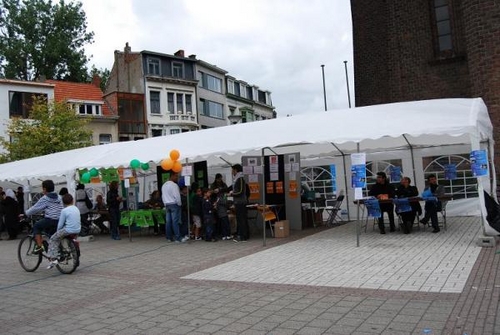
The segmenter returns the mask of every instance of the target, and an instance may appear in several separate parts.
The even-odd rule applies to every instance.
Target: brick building
[[[482,97],[488,107],[495,134],[495,139],[500,139],[500,2],[496,0],[417,0],[409,1],[387,0],[374,1],[370,0],[351,0],[353,27],[355,86],[355,96],[356,106],[404,101],[439,98],[459,98]],[[500,172],[500,152],[497,148],[496,159],[497,172]]]

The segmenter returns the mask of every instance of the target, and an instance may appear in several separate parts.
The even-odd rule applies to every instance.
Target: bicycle
[[[70,274],[74,272],[79,265],[80,250],[79,243],[77,240],[77,234],[66,235],[60,242],[59,247],[59,261],[56,267],[62,274]],[[35,239],[31,227],[30,233],[19,242],[18,251],[18,259],[22,268],[28,272],[32,272],[36,271],[41,263],[43,258],[49,260],[48,255],[43,252],[34,252],[36,245]],[[44,232],[42,233],[43,241],[44,250],[48,250],[48,240],[50,236]],[[29,219],[24,219],[25,221]]]

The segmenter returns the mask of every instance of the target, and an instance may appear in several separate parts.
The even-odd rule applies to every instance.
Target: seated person
[[[50,263],[47,268],[50,269],[58,264],[58,259],[59,245],[61,240],[65,237],[72,234],[79,234],[81,229],[81,221],[80,210],[74,205],[73,198],[71,194],[65,194],[62,198],[64,208],[61,213],[57,226],[57,230],[51,237],[49,241],[49,248],[48,252]]]
[[[393,186],[388,183],[387,177],[385,172],[377,172],[376,182],[371,188],[368,194],[369,196],[373,196],[380,200],[392,199],[395,195],[395,190]],[[391,203],[380,203],[381,216],[378,220],[379,229],[381,234],[385,234],[385,229],[383,215],[384,211],[388,213],[390,226],[390,232],[395,232],[394,213],[394,206],[391,201]]]
[[[400,215],[403,222],[402,223],[403,232],[406,234],[410,233],[412,229],[414,220],[417,214],[420,215],[422,211],[419,201],[410,202],[411,208],[412,206],[412,210],[408,212],[401,212]],[[396,191],[397,198],[406,198],[415,197],[419,195],[417,187],[410,185],[412,180],[408,177],[403,177],[401,181],[400,185]]]
[[[150,198],[144,204],[144,208],[147,209],[162,209],[164,206],[159,190],[156,190],[151,193]],[[158,235],[159,231],[159,225],[156,217],[154,216],[153,215],[154,229],[154,235]]]
[[[425,213],[424,217],[420,222],[425,225],[428,224],[430,218],[433,229],[432,233],[436,233],[440,231],[438,220],[437,213],[442,210],[442,205],[441,201],[429,200],[425,202]],[[433,174],[431,174],[427,177],[428,185],[424,190],[422,197],[427,197],[432,196],[437,197],[445,195],[445,190],[442,185],[438,185],[436,176]]]
[[[104,221],[110,221],[110,217],[109,212],[105,203],[104,202],[103,196],[99,194],[96,198],[96,204],[94,205],[93,212],[99,214],[99,216],[94,221],[94,223],[98,226],[102,233],[104,233],[108,234],[109,232],[109,228],[108,228],[104,225]]]

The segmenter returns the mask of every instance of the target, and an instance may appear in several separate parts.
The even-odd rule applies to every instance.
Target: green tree
[[[0,75],[10,79],[33,80],[43,75],[48,79],[55,79],[82,82],[86,82],[88,70],[86,65],[88,60],[84,52],[84,44],[93,43],[94,32],[87,32],[87,26],[86,15],[80,2],[74,2],[66,3],[62,0],[55,4],[50,0],[0,0]]]
[[[84,147],[92,145],[91,138],[92,132],[86,126],[88,121],[79,117],[74,110],[68,103],[47,102],[44,98],[34,98],[34,102],[28,119],[18,118],[11,119],[7,130],[8,138],[1,139],[0,143],[7,152],[1,157],[2,161],[12,161],[45,155],[57,152]]]

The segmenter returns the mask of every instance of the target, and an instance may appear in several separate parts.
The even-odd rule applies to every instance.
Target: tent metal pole
[[[414,154],[413,147],[409,141],[406,136],[406,134],[402,134],[403,137],[407,143],[410,149],[412,165],[412,169],[413,175],[414,184],[416,185],[416,171],[415,167]]]
[[[356,246],[359,247],[360,245],[360,228],[359,224],[360,208],[360,204],[358,200],[357,207],[357,211],[356,230]],[[360,145],[358,141],[357,146],[357,153],[361,152],[360,151]],[[351,163],[352,165],[352,162]]]
[[[227,165],[228,163],[228,165],[230,168],[233,164],[228,161],[220,156],[218,158],[225,162]]]
[[[346,154],[335,144],[331,142],[329,143],[337,149],[335,150],[337,150],[341,153],[343,161],[344,179],[344,181],[346,189],[345,196],[347,205],[347,209],[348,221],[350,221],[349,201],[348,188],[348,183],[346,171]]]

